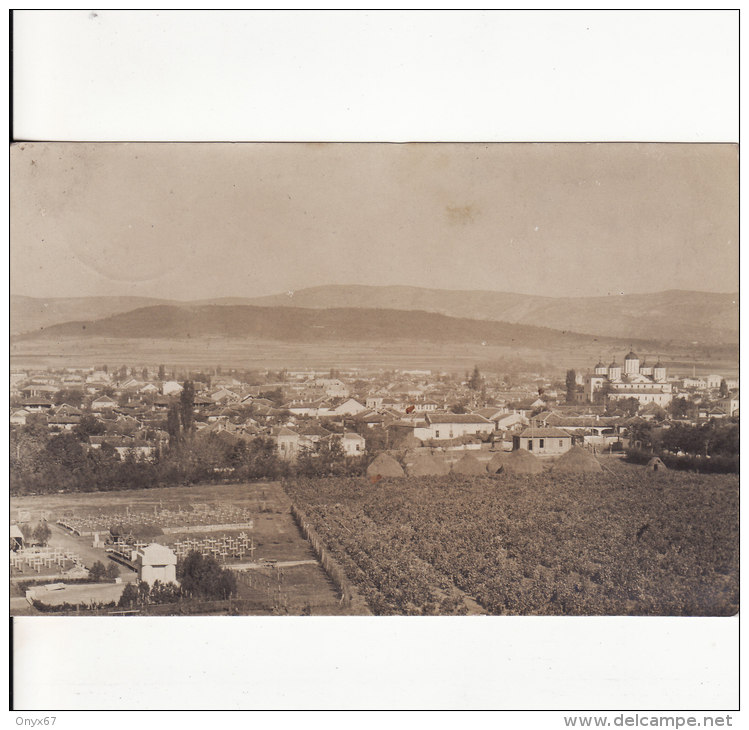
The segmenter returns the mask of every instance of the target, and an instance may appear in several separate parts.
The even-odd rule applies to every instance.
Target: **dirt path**
[[[269,562],[255,563],[227,564],[225,567],[234,570],[244,570],[276,568],[285,568],[309,565],[318,565],[318,560],[292,560],[290,561],[281,561],[270,563]]]

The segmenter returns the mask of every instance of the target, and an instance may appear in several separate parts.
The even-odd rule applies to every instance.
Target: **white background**
[[[591,12],[294,12],[194,13],[97,11],[21,12],[15,15],[14,138],[43,140],[460,141],[656,141],[737,142],[738,138],[738,14],[734,12]],[[14,653],[16,708],[32,710],[93,709],[245,709],[344,708],[572,710],[732,710],[738,705],[738,619],[536,618],[477,618],[467,619],[362,618],[110,619],[40,618],[17,620]],[[104,720],[117,726],[172,724],[167,716],[122,715]],[[512,717],[512,727],[526,727],[533,716],[545,727],[564,727],[560,716],[536,714]],[[91,714],[76,716],[75,727],[98,726],[102,720]],[[325,725],[360,721],[338,714]],[[202,716],[201,724],[219,724],[223,718]],[[20,712],[12,716],[39,717],[45,713]]]

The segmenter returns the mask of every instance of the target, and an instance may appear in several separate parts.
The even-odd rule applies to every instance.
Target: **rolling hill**
[[[286,307],[262,307],[242,305],[219,306],[215,305],[159,305],[146,307],[100,319],[63,323],[12,338],[16,342],[41,339],[50,340],[70,338],[159,339],[201,339],[215,337],[310,343],[323,342],[421,342],[450,344],[465,343],[522,347],[541,349],[560,347],[588,346],[595,342],[603,346],[625,348],[630,342],[615,338],[598,338],[594,336],[519,324],[450,317],[434,313],[388,309],[310,309]]]
[[[739,335],[738,295],[706,292],[674,290],[645,294],[614,295],[603,297],[577,297],[558,298],[488,291],[451,291],[399,286],[381,287],[359,286],[327,286],[299,290],[292,295],[282,294],[255,299],[249,303],[265,306],[287,306],[317,308],[344,307],[383,308],[432,312],[454,317],[508,322],[627,339],[649,339],[716,344],[737,344]]]
[[[324,286],[299,290],[293,293],[254,298],[235,297],[183,302],[132,297],[100,297],[57,299],[11,296],[11,334],[29,333],[58,324],[84,321],[89,322],[146,307],[171,306],[180,309],[214,305],[325,310],[330,309],[396,310],[437,314],[457,319],[500,322],[588,334],[598,337],[690,343],[696,342],[706,345],[734,345],[738,343],[738,295],[674,290],[640,295],[615,295],[604,297],[559,298],[487,291],[452,291],[403,286]]]

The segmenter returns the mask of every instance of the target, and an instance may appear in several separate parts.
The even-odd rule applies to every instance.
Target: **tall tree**
[[[170,445],[174,446],[179,443],[180,437],[180,416],[178,404],[173,403],[168,411],[167,420],[167,431],[169,435]]]
[[[475,365],[473,372],[468,382],[468,387],[472,390],[477,391],[481,389],[482,382],[482,378],[479,369],[477,365]]]
[[[721,379],[719,394],[721,398],[725,398],[729,395],[729,390],[725,379]]]
[[[158,366],[158,379],[161,381],[165,380],[165,367],[163,364]]]
[[[574,403],[578,387],[576,380],[576,373],[574,369],[567,370],[565,383],[566,387],[566,399],[567,403]]]
[[[187,379],[183,384],[183,389],[180,395],[180,408],[182,424],[185,433],[191,432],[193,428],[194,418],[194,399],[195,391],[193,382]]]

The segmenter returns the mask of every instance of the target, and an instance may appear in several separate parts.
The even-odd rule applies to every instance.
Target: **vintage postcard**
[[[719,144],[191,144],[17,143],[11,151],[10,591],[13,616],[347,616],[732,616],[738,611],[738,283],[738,149]]]

